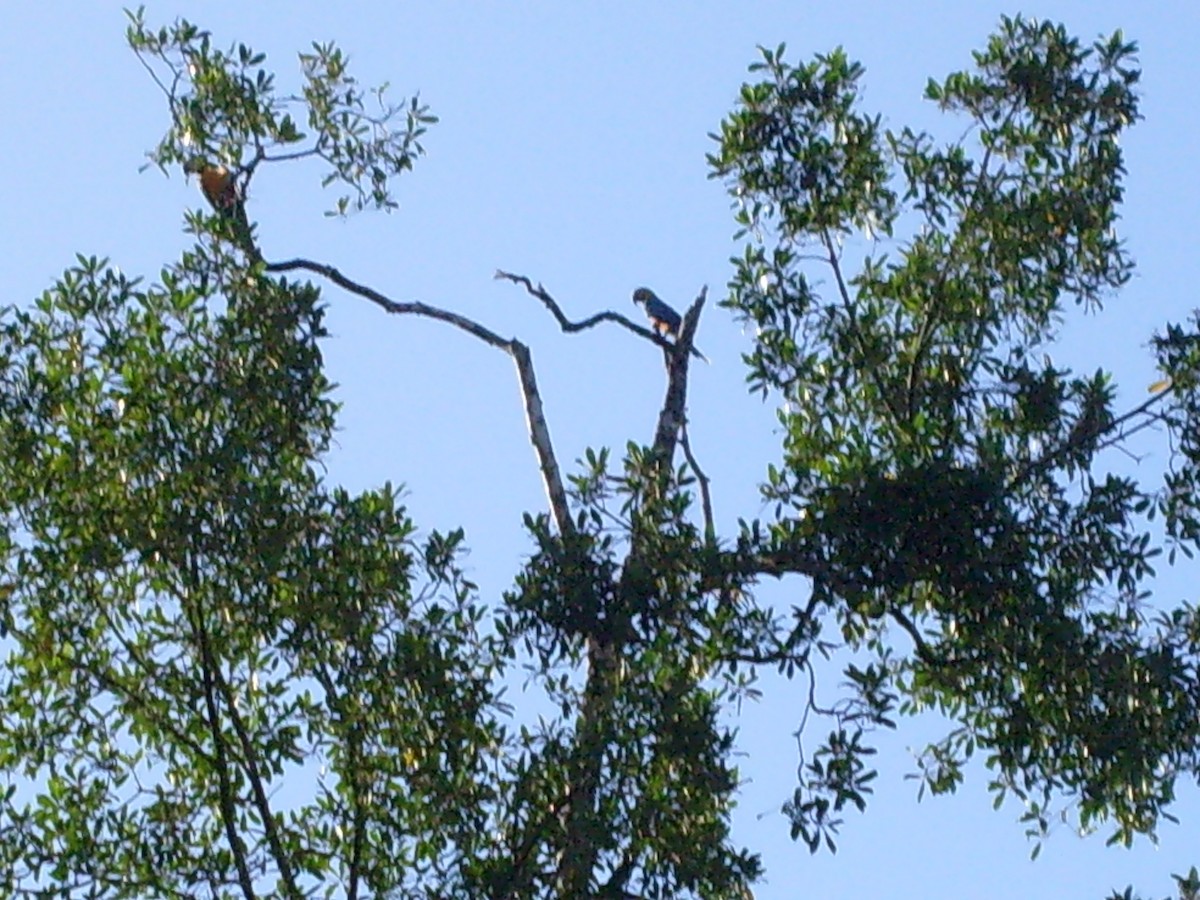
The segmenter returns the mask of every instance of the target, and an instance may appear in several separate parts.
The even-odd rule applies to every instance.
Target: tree
[[[1092,309],[1132,271],[1113,227],[1121,194],[1120,133],[1137,119],[1135,48],[1119,35],[1086,49],[1060,27],[1006,19],[972,70],[929,85],[928,96],[971,128],[949,145],[908,130],[892,133],[858,107],[860,67],[839,50],[799,67],[766,50],[716,139],[711,171],[730,187],[743,242],[725,308],[755,326],[750,385],[785,401],[783,458],[763,484],[775,514],[727,537],[716,532],[709,485],[687,436],[688,370],[706,291],[685,312],[676,342],[612,310],[573,320],[553,294],[524,274],[496,273],[546,308],[566,333],[611,324],[662,349],[667,393],[651,441],[589,453],[581,470],[564,476],[546,425],[531,348],[447,308],[393,300],[316,259],[264,260],[240,216],[191,214],[197,244],[149,286],[85,255],[29,309],[4,310],[0,348],[0,490],[4,647],[0,877],[9,896],[698,897],[746,897],[761,865],[728,834],[738,777],[721,711],[751,693],[764,666],[811,679],[814,657],[847,647],[847,694],[831,709],[808,708],[830,722],[786,807],[796,838],[831,849],[845,807],[867,805],[872,731],[918,709],[939,708],[953,728],[926,752],[926,787],[953,791],[968,757],[984,751],[997,793],[1021,796],[1036,835],[1059,813],[1128,843],[1167,815],[1177,776],[1198,773],[1200,619],[1190,604],[1153,617],[1146,610],[1158,515],[1169,552],[1191,556],[1197,535],[1196,375],[1200,361],[1195,323],[1170,327],[1154,342],[1167,383],[1132,411],[1114,410],[1112,379],[1063,371],[1041,357],[1071,301]],[[338,413],[321,365],[322,296],[313,275],[392,314],[433,317],[513,357],[549,509],[526,516],[532,552],[504,598],[481,598],[459,565],[464,533],[420,535],[391,485],[355,495],[328,483],[321,466]],[[128,40],[167,100],[171,126],[150,157],[162,169],[224,167],[221,186],[238,205],[259,168],[309,158],[346,189],[332,212],[393,206],[390,180],[413,167],[432,116],[416,97],[397,104],[355,82],[339,49],[323,44],[302,55],[299,95],[278,92],[261,55],[241,44],[225,51],[186,20],[156,31],[132,13]],[[1172,435],[1176,463],[1162,488],[1110,474],[1107,455],[1153,424]],[[526,666],[554,713],[520,725],[502,696],[505,676]],[[799,599],[781,612],[755,596],[763,578],[787,578]],[[866,262],[851,271],[845,248],[862,244]]]

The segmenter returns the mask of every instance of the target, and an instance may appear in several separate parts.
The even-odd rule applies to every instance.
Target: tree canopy
[[[709,147],[710,174],[730,191],[738,245],[727,294],[711,308],[702,289],[671,337],[609,309],[578,318],[534,277],[500,270],[496,276],[546,310],[565,334],[611,326],[662,350],[665,395],[654,432],[563,471],[540,398],[533,348],[453,309],[394,299],[317,258],[264,259],[245,192],[261,168],[316,160],[339,193],[330,213],[394,207],[393,179],[413,169],[434,116],[420,101],[361,86],[337,46],[317,44],[301,55],[299,88],[280,89],[262,54],[181,20],[157,29],[131,12],[127,40],[165,100],[169,126],[149,157],[162,170],[214,175],[210,209],[187,214],[196,244],[149,282],[84,253],[37,301],[0,311],[0,686],[0,885],[10,897],[748,897],[763,871],[758,856],[729,833],[738,787],[736,734],[723,714],[752,694],[760,671],[781,670],[803,702],[808,757],[785,809],[794,837],[814,851],[833,847],[845,810],[869,805],[874,732],[932,708],[948,725],[921,758],[925,789],[955,791],[972,756],[983,757],[995,797],[1017,796],[1035,838],[1060,818],[1127,844],[1168,818],[1178,779],[1200,777],[1200,619],[1195,605],[1152,598],[1154,567],[1193,557],[1200,534],[1200,319],[1167,325],[1151,342],[1163,377],[1138,406],[1117,409],[1113,376],[1063,369],[1048,351],[1075,309],[1098,312],[1134,269],[1116,229],[1122,196],[1121,135],[1139,119],[1136,46],[1118,33],[1087,46],[1058,25],[1007,17],[968,69],[926,86],[958,138],[889,127],[860,100],[864,69],[840,49],[795,65],[782,47],[764,50]],[[464,531],[421,531],[391,484],[355,494],[331,482],[324,467],[339,413],[321,356],[326,288],[373,302],[385,314],[432,318],[512,357],[547,507],[525,515],[529,553],[503,597],[482,596],[463,568]],[[766,515],[744,515],[738,533],[720,534],[712,512],[713,490],[687,435],[688,378],[701,316],[728,313],[754,333],[744,361],[749,390],[780,402],[780,458],[762,461]],[[1161,484],[1118,474],[1112,459],[1150,427],[1168,437],[1171,463]],[[806,689],[817,659],[845,660],[845,693],[827,709]],[[525,715],[504,689],[521,672],[536,689],[537,715]],[[796,599],[787,609],[762,599],[759,585],[780,579]],[[1195,870],[1179,886],[1196,896]]]

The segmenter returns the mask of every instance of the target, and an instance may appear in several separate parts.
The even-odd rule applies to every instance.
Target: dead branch
[[[619,313],[608,310],[596,314],[577,322],[570,321],[563,312],[558,302],[548,293],[540,282],[536,286],[528,277],[498,270],[493,277],[498,280],[506,280],[523,286],[528,293],[543,303],[558,323],[564,332],[573,333],[593,327],[603,321],[610,321],[620,325],[667,350],[675,346],[661,335],[653,330],[640,325]],[[701,359],[707,360],[700,351],[692,348],[692,354]]]
[[[320,275],[347,291],[370,301],[389,313],[419,315],[447,323],[509,354],[516,365],[525,409],[530,440],[534,447],[552,515],[560,534],[572,533],[573,529],[567,497],[555,456],[542,404],[529,348],[518,340],[505,338],[467,317],[425,303],[396,301],[374,289],[348,278],[333,266],[299,258],[288,261],[268,264],[265,268],[270,272],[305,270]]]
[[[307,270],[320,275],[347,291],[370,301],[392,314],[414,314],[439,320],[455,326],[493,346],[508,351],[511,342],[472,320],[458,314],[416,301],[404,302],[395,301],[370,287],[354,281],[344,275],[335,267],[305,259],[294,259],[286,262],[270,263],[265,267],[267,272],[281,272],[297,270]]]
[[[664,354],[667,366],[668,382],[666,394],[656,430],[653,452],[662,465],[671,465],[676,441],[685,423],[688,358],[693,348],[692,343],[707,293],[707,286],[703,286],[699,295],[685,314],[677,341],[673,344],[668,344]]]
[[[538,460],[549,504],[560,534],[565,535],[572,533],[574,527],[571,519],[567,497],[555,456],[538,388],[530,351],[524,344],[514,339],[509,342],[508,351],[516,364],[526,410],[527,426]]]
[[[605,310],[578,322],[573,322],[567,318],[558,302],[548,293],[540,282],[535,286],[528,277],[507,272],[497,269],[494,275],[495,280],[506,280],[523,286],[526,292],[543,303],[557,321],[564,332],[571,333],[578,332],[595,326],[603,321],[612,321],[644,337],[653,340],[663,346],[670,346],[669,342],[651,330],[641,326],[619,313]]]
[[[710,546],[716,546],[716,534],[710,488],[710,480],[700,467],[691,449],[687,428],[685,420],[680,437],[680,446],[690,467],[696,474],[701,495],[703,515],[705,522],[705,542]]]

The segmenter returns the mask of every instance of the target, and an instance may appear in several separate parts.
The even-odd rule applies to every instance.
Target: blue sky
[[[1004,12],[1055,19],[1086,39],[1119,27],[1141,44],[1145,119],[1127,139],[1128,192],[1122,231],[1139,263],[1139,274],[1101,317],[1070,319],[1056,360],[1118,373],[1124,402],[1136,402],[1155,377],[1145,343],[1155,329],[1194,308],[1194,236],[1200,228],[1200,186],[1196,178],[1199,5],[1059,2],[1013,7],[987,2],[831,3],[232,3],[151,4],[146,16],[157,23],[182,15],[213,31],[219,44],[242,40],[267,53],[283,87],[296,82],[295,52],[332,39],[349,52],[362,82],[388,81],[399,96],[418,92],[442,120],[427,136],[428,155],[398,184],[400,211],[333,221],[320,215],[335,196],[321,191],[315,166],[266,171],[254,181],[251,209],[267,259],[304,256],[326,262],[400,300],[420,300],[452,309],[531,346],[560,462],[568,467],[587,448],[650,441],[663,389],[660,354],[618,328],[563,336],[536,302],[490,276],[498,266],[542,281],[573,317],[612,307],[630,314],[630,290],[644,283],[681,307],[706,283],[717,300],[730,273],[732,221],[721,186],[706,179],[707,135],[730,108],[758,44],[787,42],[793,62],[840,44],[867,66],[865,103],[893,127],[945,127],[921,96],[925,80],[965,66]],[[4,302],[25,302],[45,289],[78,252],[108,256],[126,272],[152,276],[187,245],[181,213],[199,201],[193,184],[137,169],[168,123],[160,95],[123,43],[124,17],[117,3],[7,3],[0,28],[0,102],[7,210],[0,224],[7,263],[0,270]],[[937,721],[908,722],[882,742],[877,793],[864,816],[849,816],[837,854],[812,856],[790,840],[778,807],[794,786],[796,729],[802,684],[767,680],[765,700],[738,719],[747,782],[735,836],[764,854],[768,875],[759,897],[1098,898],[1131,882],[1155,899],[1171,891],[1170,873],[1200,862],[1200,800],[1194,785],[1181,784],[1180,827],[1164,823],[1157,848],[1145,840],[1128,852],[1060,828],[1033,863],[1013,805],[993,812],[980,766],[955,797],[917,800],[909,749],[938,734]],[[528,548],[519,517],[546,502],[527,438],[512,363],[500,353],[435,322],[384,316],[376,307],[330,290],[326,358],[344,408],[329,475],[355,489],[390,480],[407,484],[409,508],[422,528],[465,526],[473,551],[469,564],[487,597],[504,590]],[[703,318],[697,341],[714,363],[693,368],[690,402],[692,444],[714,484],[717,516],[724,532],[762,511],[756,485],[779,452],[772,407],[745,393],[739,355],[749,340],[715,303]],[[1164,574],[1156,586],[1160,605],[1194,594],[1195,566]],[[768,585],[766,597],[782,605],[803,599],[804,584]],[[1157,437],[1139,471],[1153,474],[1167,456]]]

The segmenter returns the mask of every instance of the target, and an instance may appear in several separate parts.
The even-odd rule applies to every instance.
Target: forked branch
[[[556,461],[529,348],[516,339],[506,339],[471,319],[438,307],[416,301],[402,302],[391,299],[377,290],[348,278],[332,266],[300,258],[265,266],[270,273],[303,270],[318,274],[350,293],[366,299],[392,314],[407,314],[423,316],[447,323],[510,355],[516,366],[525,409],[530,440],[534,447],[552,515],[561,535],[571,533],[573,526],[561,474]]]
[[[535,284],[528,277],[503,271],[498,269],[493,277],[497,280],[505,280],[523,286],[527,293],[539,300],[547,309],[566,333],[578,332],[595,326],[604,321],[611,321],[657,344],[665,349],[670,349],[673,345],[655,331],[638,324],[621,314],[610,310],[599,312],[577,322],[572,321],[567,318],[560,305],[545,289],[541,283]]]

